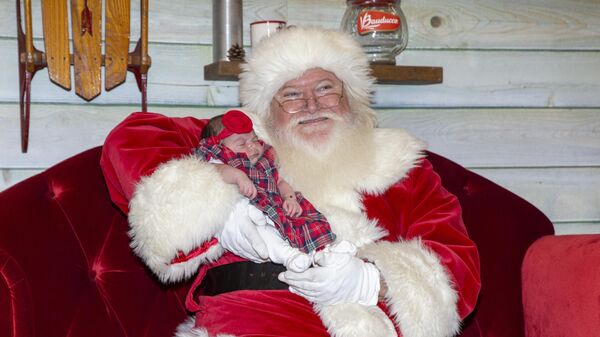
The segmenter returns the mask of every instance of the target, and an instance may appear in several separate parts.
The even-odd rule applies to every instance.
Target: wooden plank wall
[[[410,35],[408,49],[396,59],[399,64],[444,66],[444,84],[429,86],[377,86],[374,104],[379,113],[379,124],[383,127],[403,127],[429,142],[431,149],[508,188],[536,205],[551,218],[558,233],[600,233],[600,6],[597,0],[516,0],[508,3],[491,0],[470,1],[466,0],[402,0],[402,7],[408,19]],[[100,145],[110,129],[131,112],[139,109],[140,96],[131,75],[126,83],[88,103],[50,83],[46,71],[39,72],[34,80],[30,146],[29,154],[20,154],[19,143],[17,51],[14,0],[0,0],[0,143],[1,190],[89,147]],[[203,80],[203,66],[212,62],[211,0],[150,0],[150,53],[154,61],[149,73],[148,94],[149,110],[176,116],[190,115],[209,117],[239,103],[237,82],[216,82]],[[252,20],[287,17],[289,24],[337,28],[345,7],[344,0],[244,0],[245,43],[249,44],[248,25]],[[42,50],[40,1],[33,1],[35,45]],[[132,2],[132,37],[139,37],[139,3]]]

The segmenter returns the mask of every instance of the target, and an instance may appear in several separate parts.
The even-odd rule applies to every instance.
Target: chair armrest
[[[522,288],[526,337],[552,337],[557,336],[586,337],[596,335],[600,329],[600,235],[545,236],[534,242],[528,250],[522,266]]]
[[[34,336],[33,326],[28,323],[32,321],[33,307],[27,278],[19,264],[10,254],[0,247],[0,336],[14,337],[15,336]]]

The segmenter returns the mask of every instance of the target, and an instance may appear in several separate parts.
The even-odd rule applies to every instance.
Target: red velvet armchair
[[[127,218],[111,203],[99,165],[101,148],[94,148],[73,157],[0,193],[0,329],[0,336],[17,337],[101,336],[105,337],[172,336],[176,326],[187,318],[183,303],[187,284],[161,285],[132,253],[129,244]],[[510,192],[446,159],[431,153],[428,157],[442,177],[445,187],[459,198],[463,207],[465,223],[480,251],[483,286],[475,312],[464,322],[462,336],[511,337],[600,336],[600,235],[554,236],[552,224],[539,210]]]

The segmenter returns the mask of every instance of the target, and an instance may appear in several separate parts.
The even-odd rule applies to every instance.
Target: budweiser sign
[[[362,35],[370,32],[377,31],[396,31],[400,26],[400,19],[397,15],[387,12],[366,10],[362,11],[358,17],[357,22],[358,33]]]

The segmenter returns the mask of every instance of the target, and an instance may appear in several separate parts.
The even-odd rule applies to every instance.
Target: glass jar
[[[347,0],[347,8],[341,23],[341,29],[350,34],[359,42],[367,55],[371,63],[394,64],[396,56],[406,47],[408,40],[408,32],[406,20],[400,6],[400,0]]]

